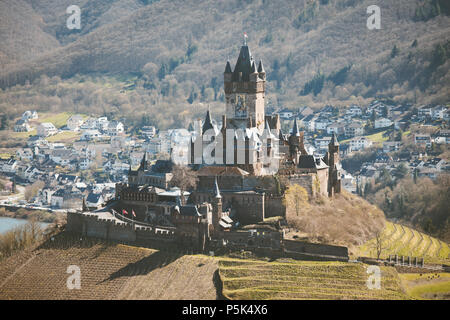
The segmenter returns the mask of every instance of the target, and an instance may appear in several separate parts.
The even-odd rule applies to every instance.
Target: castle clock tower
[[[257,127],[261,132],[264,128],[265,124],[265,88],[266,74],[261,60],[257,66],[250,51],[245,37],[244,45],[241,48],[239,56],[233,72],[229,60],[227,62],[224,74],[224,87],[226,103],[226,127],[235,129],[240,128],[248,128]]]

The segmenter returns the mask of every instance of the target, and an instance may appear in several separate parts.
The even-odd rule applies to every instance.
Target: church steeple
[[[299,136],[300,134],[297,123],[297,116],[294,120],[293,128],[292,131],[292,135],[295,136]]]
[[[330,146],[334,146],[335,147],[339,146],[339,143],[336,135],[333,131],[331,142],[330,140]]]
[[[211,119],[210,113],[209,106],[208,108],[205,120],[202,127],[202,134],[204,134],[207,130],[212,129],[214,128]]]
[[[230,62],[229,59],[226,64],[226,67],[224,73],[232,73]]]
[[[147,167],[146,154],[146,153],[145,151],[139,167],[138,171],[144,170],[148,169],[145,167]]]

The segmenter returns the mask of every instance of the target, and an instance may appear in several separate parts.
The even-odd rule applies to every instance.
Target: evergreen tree
[[[398,57],[398,55],[400,51],[396,45],[395,44],[391,52],[391,58],[395,58],[397,55]]]

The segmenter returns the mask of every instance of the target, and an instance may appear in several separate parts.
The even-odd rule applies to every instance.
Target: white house
[[[41,123],[41,124],[37,126],[37,135],[41,137],[47,137],[56,134],[58,131],[54,125],[51,123],[47,122],[45,123]]]
[[[89,168],[89,167],[92,162],[89,158],[84,157],[80,159],[79,158],[78,165],[81,170],[85,170]]]
[[[11,159],[4,160],[0,159],[0,171],[6,173],[15,173],[18,165],[18,161]]]
[[[440,106],[437,106],[432,109],[432,113],[431,116],[433,120],[437,120],[444,119],[445,114],[448,108],[442,105],[438,105]]]
[[[379,118],[375,120],[374,126],[376,129],[381,128],[383,128],[390,127],[393,123],[390,119],[384,118]]]
[[[430,147],[432,143],[431,136],[428,134],[416,134],[414,138],[414,141],[416,145],[424,146],[429,147]]]
[[[92,210],[99,209],[103,203],[104,201],[103,197],[101,193],[98,194],[91,192],[86,199],[86,204],[88,208]]]
[[[326,130],[328,125],[332,122],[328,119],[323,117],[319,117],[319,118],[315,120],[314,130]]]
[[[67,126],[69,130],[74,131],[78,131],[83,123],[83,117],[80,115],[72,115],[67,121]]]
[[[427,105],[423,105],[418,108],[418,116],[421,120],[422,119],[433,116],[432,115],[432,107]]]
[[[18,148],[16,152],[17,157],[21,160],[32,160],[33,158],[33,152],[31,148]]]
[[[291,110],[287,109],[283,109],[277,112],[277,113],[281,119],[290,119],[294,116],[294,112]]]
[[[436,134],[435,139],[435,143],[440,144],[450,144],[450,130],[446,129],[442,129]]]
[[[362,110],[359,106],[355,105],[351,105],[349,109],[347,109],[346,114],[351,116],[353,117],[357,116],[361,116],[363,114]]]
[[[110,136],[116,136],[119,134],[124,132],[124,126],[122,122],[116,121],[112,121],[108,123],[107,128],[107,134]]]
[[[80,138],[80,140],[84,140],[87,141],[97,139],[101,137],[102,136],[99,130],[85,130]]]
[[[364,134],[364,130],[363,126],[360,123],[354,122],[349,124],[344,128],[345,134],[346,136],[351,137],[361,136]]]
[[[22,114],[22,120],[26,121],[31,120],[38,119],[38,115],[37,111],[28,111],[30,110],[26,111]]]
[[[328,146],[331,140],[331,137],[325,137],[323,138],[315,139],[315,144],[318,149],[328,149]]]
[[[95,120],[95,126],[98,130],[105,131],[107,130],[109,122],[107,118],[108,117],[99,117],[99,118]]]
[[[130,169],[130,165],[129,164],[118,161],[116,161],[111,167],[113,171],[118,172],[122,171],[126,171]]]
[[[345,130],[345,124],[343,123],[334,123],[332,124],[327,126],[327,134],[331,134],[335,133],[337,135],[343,134]]]
[[[14,126],[14,132],[27,132],[31,131],[31,127],[29,125],[27,120],[19,119],[21,120],[17,120]]]
[[[383,142],[383,152],[386,153],[398,151],[403,142],[399,141],[385,141],[387,142]]]
[[[156,134],[156,128],[153,126],[143,126],[141,130],[142,135],[143,135],[149,138],[154,137]]]
[[[88,118],[80,125],[80,129],[83,130],[88,130],[95,129],[96,127],[96,119],[92,118]]]
[[[357,151],[365,149],[371,146],[373,142],[365,137],[354,137],[356,138],[352,138],[349,143],[350,145],[351,151]]]
[[[66,165],[71,161],[73,157],[71,156],[73,155],[71,150],[63,149],[58,149],[52,151],[49,156],[51,160],[60,165]]]
[[[311,114],[302,119],[301,121],[306,129],[307,130],[311,132],[315,131],[315,121],[317,120],[317,116],[316,116],[313,114]]]

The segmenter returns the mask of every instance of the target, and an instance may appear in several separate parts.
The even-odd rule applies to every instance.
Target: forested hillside
[[[0,2],[0,85],[3,90],[0,94],[0,113],[12,114],[32,107],[56,110],[67,110],[73,106],[99,113],[112,113],[119,117],[132,112],[131,118],[139,119],[147,112],[151,121],[161,123],[162,127],[181,125],[205,112],[207,104],[211,104],[213,111],[221,108],[223,72],[227,58],[234,67],[244,30],[249,36],[249,45],[256,60],[262,59],[268,75],[267,106],[296,108],[302,105],[321,106],[326,103],[341,105],[364,102],[374,97],[388,97],[394,100],[420,103],[445,102],[448,98],[450,42],[450,12],[448,2],[443,0],[381,0],[377,4],[381,9],[381,30],[367,30],[367,6],[374,4],[367,0],[317,0],[303,1],[235,0],[229,1],[153,0],[84,0],[77,3],[81,9],[81,30],[69,30],[66,26],[66,8],[73,3],[68,0],[8,0]],[[167,109],[170,113],[186,119],[167,119]],[[52,82],[63,90],[47,85]],[[79,85],[87,82],[95,84],[91,86]]]

